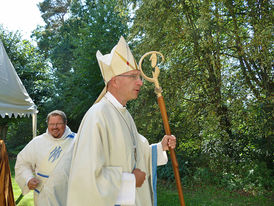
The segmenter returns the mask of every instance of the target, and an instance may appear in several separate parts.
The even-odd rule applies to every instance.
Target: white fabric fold
[[[134,205],[135,201],[135,188],[136,182],[134,174],[130,173],[122,173],[122,181],[118,195],[117,199],[116,204],[121,205]]]

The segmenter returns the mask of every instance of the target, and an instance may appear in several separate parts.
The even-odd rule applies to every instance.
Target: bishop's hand
[[[169,148],[174,149],[175,149],[176,145],[176,137],[173,135],[165,135],[162,140],[161,142],[163,150],[164,151],[169,150]]]
[[[146,173],[137,168],[135,169],[134,169],[132,173],[135,175],[136,181],[136,187],[141,187],[145,180],[146,174]]]

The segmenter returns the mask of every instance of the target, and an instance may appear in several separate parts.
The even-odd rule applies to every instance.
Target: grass
[[[273,193],[268,195],[269,196],[264,195],[254,196],[249,194],[245,194],[236,192],[230,192],[224,189],[219,188],[215,186],[196,186],[198,187],[187,188],[183,188],[183,192],[185,203],[185,205],[190,206],[274,206],[273,197]],[[158,206],[175,206],[180,205],[178,194],[176,188],[172,187],[167,188],[166,184],[159,182],[157,189],[158,189],[157,195],[158,201]]]
[[[17,206],[32,206],[34,205],[33,200],[33,193],[31,192],[29,193],[25,196],[21,200]],[[12,183],[14,195],[15,202],[20,195],[21,193],[21,191],[19,187],[15,181],[13,177],[12,179]]]
[[[12,184],[14,196],[14,197],[15,202],[20,195],[21,193],[21,191],[18,185],[15,181],[14,176],[14,170],[15,160],[10,160],[10,167],[12,179]],[[23,197],[17,206],[34,206],[33,199],[33,192],[29,192],[28,194]]]
[[[190,188],[183,188],[183,192],[185,203],[185,205],[190,206],[274,206],[273,194],[268,196],[264,195],[254,196],[249,194],[236,192],[230,192],[224,189],[221,189],[215,186],[197,186]],[[176,188],[170,184],[160,181],[158,181],[157,192],[157,198],[158,206],[179,206],[180,204],[179,199]],[[10,164],[14,196],[15,200],[21,195],[21,191],[14,179],[14,167],[15,161],[11,159]],[[17,206],[33,206],[33,195],[31,191],[23,198]]]

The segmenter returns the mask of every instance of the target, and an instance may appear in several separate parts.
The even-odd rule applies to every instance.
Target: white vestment
[[[18,155],[15,167],[15,179],[22,191],[23,195],[27,194],[30,191],[27,184],[30,179],[34,177],[38,178],[40,182],[38,186],[34,191],[34,204],[40,206],[65,206],[66,204],[68,179],[74,143],[76,134],[74,133],[66,126],[65,132],[61,138],[54,138],[47,132],[32,139]]]
[[[68,186],[67,206],[74,206],[78,205],[85,206],[91,205],[102,206],[126,205],[149,206],[153,205],[152,170],[152,149],[146,138],[138,133],[134,122],[128,111],[108,92],[99,103],[93,105],[85,115],[77,133],[77,139],[75,143]],[[141,188],[135,188],[135,177],[132,173],[134,168],[138,168],[146,173],[146,179]],[[161,143],[155,145],[158,153],[156,160],[156,165],[166,164],[167,160],[166,152],[162,151]],[[124,203],[122,192],[128,193],[133,202],[132,204]],[[132,189],[134,195],[132,196]],[[125,176],[129,177],[128,180]]]

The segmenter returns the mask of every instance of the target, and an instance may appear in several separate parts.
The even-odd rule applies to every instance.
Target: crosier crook
[[[162,60],[161,64],[164,60],[164,55],[159,52],[155,51],[151,51],[146,53],[145,53],[141,58],[139,62],[139,69],[141,73],[141,74],[147,81],[152,82],[155,84],[155,92],[157,96],[158,105],[159,105],[163,121],[165,131],[166,135],[171,135],[170,127],[169,126],[167,114],[163,96],[161,95],[162,90],[160,86],[158,81],[158,77],[160,73],[160,70],[157,65],[157,54],[161,56]],[[179,173],[178,164],[176,157],[176,155],[174,149],[169,148],[175,179],[179,197],[180,203],[181,206],[185,206],[185,204],[182,190],[180,177]],[[155,68],[155,71],[152,71],[153,78],[149,77],[148,77],[143,73],[142,68],[142,63],[145,57],[149,56],[147,55],[151,55],[150,58],[152,68]]]

